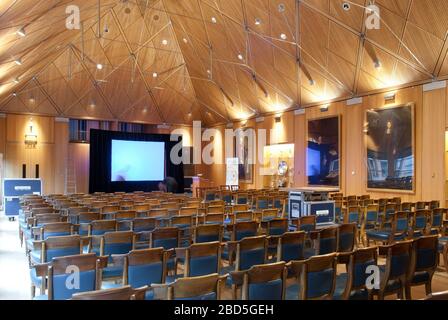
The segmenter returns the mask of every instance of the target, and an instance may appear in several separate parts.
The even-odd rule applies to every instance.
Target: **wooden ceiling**
[[[334,99],[349,98],[382,89],[439,78],[444,80],[448,74],[447,44],[448,16],[448,1],[442,0],[218,0],[1,0],[0,5],[0,112],[40,114],[74,118],[89,118],[149,123],[190,124],[192,120],[201,120],[208,125],[317,104]],[[380,7],[381,30],[367,30],[365,26],[366,12],[365,7],[373,2]],[[67,5],[80,6],[82,30],[68,30],[65,26]],[[26,37],[16,34],[20,28],[25,28]],[[350,11],[343,10],[343,3],[350,3]]]

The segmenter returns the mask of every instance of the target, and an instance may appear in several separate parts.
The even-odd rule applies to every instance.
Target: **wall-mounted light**
[[[280,123],[282,119],[281,116],[276,116],[275,119],[275,123]]]
[[[28,128],[28,132],[25,135],[25,144],[26,146],[31,148],[35,148],[37,144],[37,135],[33,130],[33,123],[32,119],[30,119]]]
[[[319,107],[321,112],[325,112],[328,111],[329,108],[329,104],[324,104],[326,105],[322,105]]]
[[[390,103],[395,101],[396,94],[394,93],[396,92],[392,92],[385,94],[384,99],[385,97],[385,102]]]

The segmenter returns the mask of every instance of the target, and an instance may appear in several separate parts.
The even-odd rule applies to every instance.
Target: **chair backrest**
[[[202,243],[219,241],[220,243],[222,240],[223,228],[221,225],[217,224],[206,224],[204,225],[199,225],[194,229],[194,233],[193,240],[196,243]]]
[[[56,222],[52,223],[48,223],[44,224],[39,228],[41,229],[40,238],[41,240],[45,240],[50,237],[67,236],[72,234],[74,230],[72,229],[74,228],[73,224],[66,222]]]
[[[427,227],[431,215],[431,211],[429,210],[424,209],[422,210],[418,210],[413,213],[413,219],[412,224],[414,232],[419,231],[423,233]]]
[[[238,222],[249,221],[253,221],[254,219],[254,213],[251,211],[238,211],[233,214],[233,221],[234,223]]]
[[[247,270],[254,265],[258,265],[266,263],[267,253],[267,240],[265,236],[259,236],[257,237],[251,237],[245,238],[239,241],[237,245],[236,256],[236,265],[235,270],[238,271]]]
[[[369,204],[371,205],[367,205],[365,209],[364,224],[366,226],[376,226],[377,222],[378,224],[379,214],[379,205],[377,204]]]
[[[311,215],[309,216],[304,216],[299,218],[297,222],[298,223],[297,228],[298,231],[303,231],[308,232],[316,230],[316,222],[317,218],[315,215]]]
[[[331,227],[320,230],[318,233],[317,240],[317,246],[316,251],[317,255],[324,255],[335,252],[338,250],[338,227]]]
[[[153,248],[163,247],[166,251],[167,250],[175,248],[180,247],[180,232],[179,228],[168,227],[170,228],[158,228],[150,233],[150,247]]]
[[[265,196],[259,196],[257,197],[256,198],[256,209],[259,210],[267,209],[269,208],[269,204],[270,198]]]
[[[236,204],[248,204],[248,201],[249,197],[248,193],[244,192],[238,192],[235,196],[235,200]]]
[[[358,206],[352,206],[347,208],[347,213],[344,217],[344,223],[347,224],[355,223],[358,224],[360,223],[362,214],[361,213],[361,208]]]
[[[194,277],[207,275],[215,273],[220,273],[221,265],[221,243],[217,240],[216,242],[196,243],[187,248],[185,258],[185,271],[184,273],[185,277]]]
[[[279,214],[278,209],[265,209],[261,211],[263,212],[262,213],[261,217],[262,221],[266,221],[274,219],[279,217]]]
[[[137,218],[132,221],[131,226],[132,224],[132,231],[137,232],[151,231],[155,229],[157,226],[157,219],[153,218]]]
[[[232,207],[232,213],[243,212],[245,212],[249,210],[249,205],[247,204],[234,204]]]
[[[269,236],[278,236],[282,235],[287,232],[288,232],[289,226],[289,220],[287,219],[276,218],[269,221],[267,221],[266,234]]]
[[[151,208],[150,204],[146,203],[137,203],[139,204],[135,204],[133,210],[137,212],[138,213],[147,213]]]
[[[288,232],[283,234],[279,239],[277,250],[277,260],[278,262],[282,261],[286,262],[304,260],[304,253],[306,233],[303,231],[298,231],[296,232]]]
[[[405,202],[401,203],[401,211],[406,211],[410,212],[412,211],[413,203],[409,202]]]
[[[144,300],[146,291],[148,290],[148,287],[138,288],[140,289],[134,289],[130,286],[123,286],[123,287],[108,289],[93,291],[91,292],[81,293],[73,295],[72,300],[118,300],[116,301],[123,300]]]
[[[233,225],[232,236],[232,241],[239,241],[243,239],[243,238],[256,236],[258,231],[258,223],[255,221],[249,221],[245,222],[238,222]]]
[[[118,221],[127,220],[131,220],[135,218],[137,214],[136,211],[132,210],[122,210],[115,213],[115,219]]]
[[[367,248],[359,249],[355,251],[350,255],[349,262],[347,269],[348,278],[347,279],[346,289],[342,295],[342,300],[348,300],[352,292],[355,291],[367,290],[367,280],[371,272],[367,272],[369,267],[378,265],[378,247],[369,247]]]
[[[343,224],[338,227],[338,252],[352,252],[354,249],[356,245],[357,231],[357,225],[356,223],[353,223],[349,224]]]
[[[192,215],[188,216],[184,215],[186,216],[174,216],[170,218],[170,226],[173,227],[177,227],[183,229],[192,227],[194,224],[194,218]]]
[[[283,300],[285,297],[286,288],[287,270],[284,262],[278,262],[276,263],[252,266],[244,275],[243,281],[242,296],[242,300]]]
[[[79,223],[86,223],[86,224],[96,220],[100,220],[100,215],[99,213],[91,212],[81,212],[77,217],[76,222]]]
[[[299,299],[304,300],[331,299],[334,293],[336,282],[337,262],[335,253],[326,255],[316,256],[298,264],[301,268],[297,274],[300,274],[300,286]]]
[[[429,209],[434,210],[432,209],[440,208],[440,201],[436,200],[434,200],[430,202],[429,205]]]
[[[89,235],[102,235],[107,232],[117,231],[117,224],[116,220],[95,220],[97,221],[92,221],[89,225]]]
[[[179,215],[181,216],[185,215],[192,216],[190,215],[197,216],[198,214],[198,207],[181,207],[179,211]]]
[[[69,236],[50,237],[43,241],[33,243],[36,250],[40,251],[40,261],[34,261],[40,263],[44,263],[51,262],[53,258],[57,257],[66,256],[77,255],[82,254],[82,245],[80,236],[76,235]]]
[[[429,276],[429,281],[431,280],[432,276],[436,270],[438,265],[438,235],[432,235],[430,236],[426,236],[416,239],[412,242],[411,259],[408,278],[410,281],[416,272],[428,272]]]
[[[225,214],[221,213],[212,213],[214,214],[209,214],[205,215],[203,219],[205,224],[224,224],[225,218]]]
[[[101,246],[100,250],[101,256],[110,256],[114,254],[126,254],[130,252],[130,251],[134,249],[134,233],[131,231],[117,231],[115,232],[108,232],[103,235],[101,239]]]
[[[443,223],[444,214],[446,213],[447,209],[441,208],[435,208],[437,209],[433,209],[432,212],[430,220],[430,224],[431,228],[433,228],[440,229]]]
[[[221,205],[217,205],[219,206],[209,206],[207,209],[207,214],[212,214],[217,213],[224,214],[225,212],[225,207]]]
[[[164,208],[154,208],[149,211],[147,216],[153,218],[164,218],[169,216],[169,214],[168,209]]]
[[[228,190],[223,190],[221,191],[220,192],[220,199],[224,201],[227,205],[229,205],[233,202],[232,201],[233,196],[232,191]]]
[[[418,201],[415,206],[416,210],[419,210],[426,209],[427,203],[427,202],[422,201]]]
[[[151,284],[160,284],[165,283],[167,270],[166,261],[166,255],[163,248],[150,248],[152,249],[137,250],[133,250],[126,256],[124,264],[124,277],[123,282],[125,285],[129,285],[133,288],[139,288],[146,285],[151,286]]]
[[[169,285],[168,290],[168,300],[221,300],[221,285],[222,278],[217,274],[205,275],[207,276],[192,277],[180,278],[176,280],[173,284]]]
[[[380,247],[380,254],[385,252],[386,256],[386,260],[385,275],[381,283],[381,288],[384,289],[387,285],[390,280],[401,280],[403,286],[408,272],[411,260],[411,255],[412,241],[405,241],[403,242],[398,242],[394,244],[388,246]]]
[[[217,195],[217,194],[216,190],[205,190],[204,193],[204,200],[207,202],[211,201],[216,199]]]
[[[76,293],[92,291],[100,288],[100,263],[95,254],[83,254],[79,255],[67,256],[53,258],[48,271],[48,300],[64,300],[69,299]],[[68,278],[73,276],[76,271],[79,282],[73,283]]]
[[[396,233],[403,234],[408,232],[409,228],[409,224],[410,222],[409,217],[410,213],[408,212],[397,212],[391,216],[392,218],[392,227],[394,232]]]
[[[120,206],[116,205],[106,205],[104,206],[103,206],[100,212],[103,214],[114,213],[118,212],[120,210]]]

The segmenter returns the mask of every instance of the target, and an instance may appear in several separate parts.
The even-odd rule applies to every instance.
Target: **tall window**
[[[110,130],[110,121],[83,120],[71,119],[69,127],[70,135],[70,142],[81,142],[86,143],[90,141],[90,129]]]
[[[119,122],[118,126],[119,130],[119,131],[123,132],[140,133],[144,133],[144,126],[143,124],[127,123],[123,122]]]

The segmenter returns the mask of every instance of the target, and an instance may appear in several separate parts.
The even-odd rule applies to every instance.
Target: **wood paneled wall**
[[[303,187],[307,185],[306,168],[306,126],[308,120],[340,115],[341,119],[341,163],[340,190],[346,194],[371,194],[373,198],[401,196],[404,201],[431,200],[435,199],[440,200],[444,203],[446,197],[445,192],[446,177],[445,166],[445,132],[448,127],[447,98],[448,90],[445,88],[424,92],[422,85],[408,88],[395,91],[395,102],[387,103],[384,98],[385,93],[381,93],[364,97],[361,104],[348,106],[345,101],[331,104],[326,112],[322,112],[319,106],[307,108],[304,114],[296,115],[292,112],[283,113],[281,123],[275,123],[275,116],[266,117],[262,123],[251,119],[244,126],[259,129],[272,130],[272,144],[281,143],[295,143],[295,151],[294,186]],[[365,112],[369,109],[402,104],[415,103],[415,192],[410,193],[389,191],[385,192],[367,190],[367,184],[365,137],[363,131],[365,120]],[[206,177],[219,184],[225,184],[225,166],[213,166],[208,169]],[[245,185],[246,188],[263,188],[263,179],[259,174],[259,167],[257,163],[254,170],[254,183]],[[234,123],[234,129],[241,127],[242,122]],[[214,144],[218,149],[224,148]]]

